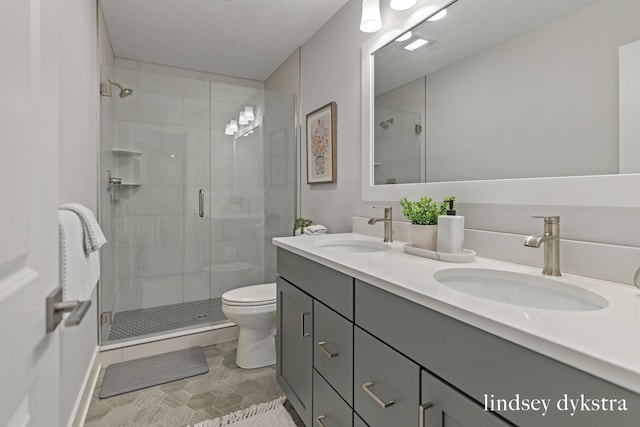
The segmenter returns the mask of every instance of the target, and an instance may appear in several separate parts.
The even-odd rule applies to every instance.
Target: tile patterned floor
[[[236,341],[205,347],[204,351],[210,369],[209,373],[105,399],[99,399],[98,395],[104,374],[104,368],[100,374],[85,423],[85,427],[133,427],[142,426],[165,427],[182,427],[224,415],[257,403],[270,401],[284,394],[276,382],[275,366],[249,370],[239,369],[235,363]],[[285,406],[291,414],[297,426],[305,426],[288,402]]]
[[[228,320],[221,309],[221,298],[214,298],[210,299],[194,301],[141,309],[137,309],[114,313],[111,327],[106,343],[123,339],[142,336],[179,329],[200,324],[208,324]]]

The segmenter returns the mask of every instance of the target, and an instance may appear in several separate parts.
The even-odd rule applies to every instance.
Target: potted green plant
[[[437,230],[438,216],[446,214],[446,206],[448,201],[452,199],[455,200],[455,197],[447,197],[443,203],[436,203],[432,198],[424,196],[419,201],[411,201],[404,197],[400,200],[403,215],[411,222],[411,244],[415,247],[434,251],[437,250]]]
[[[304,228],[312,224],[312,222],[310,219],[302,218],[296,218],[294,221],[293,230],[293,234],[294,236],[298,236],[302,234]]]

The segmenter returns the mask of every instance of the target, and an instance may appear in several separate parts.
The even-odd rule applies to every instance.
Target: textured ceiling
[[[287,58],[294,50],[305,42],[327,22],[349,0],[99,0],[115,56],[130,59],[261,81],[266,80]]]

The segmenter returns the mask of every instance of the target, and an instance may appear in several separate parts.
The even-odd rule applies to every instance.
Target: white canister
[[[462,254],[464,250],[464,217],[456,214],[456,212],[453,208],[453,199],[449,202],[451,207],[447,211],[447,215],[442,215],[438,217],[437,246],[437,252],[455,254]]]

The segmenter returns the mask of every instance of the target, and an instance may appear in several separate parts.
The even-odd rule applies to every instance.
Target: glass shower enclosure
[[[121,98],[121,89],[113,85],[112,97],[101,96],[100,221],[109,243],[102,249],[102,278],[100,284],[101,344],[105,346],[149,340],[172,333],[217,327],[228,322],[221,310],[221,295],[228,290],[243,286],[275,281],[275,250],[270,242],[272,237],[289,235],[294,218],[295,132],[293,95],[268,92],[259,88],[229,85],[198,78],[198,74],[141,63],[117,60],[115,66],[102,66],[102,82],[112,81],[134,92]]]

